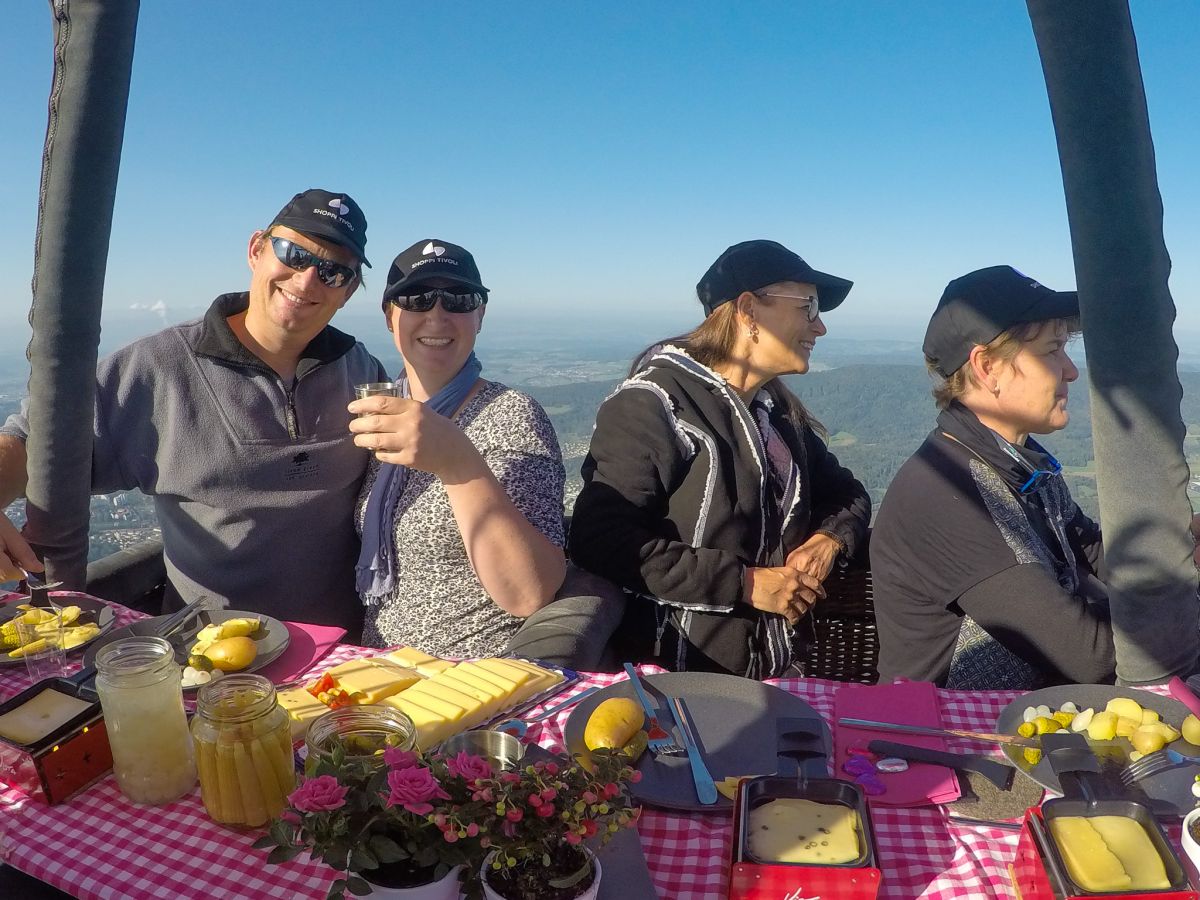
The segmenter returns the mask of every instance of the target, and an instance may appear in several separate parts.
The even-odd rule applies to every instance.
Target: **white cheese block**
[[[34,696],[20,706],[0,716],[0,737],[13,743],[26,745],[35,743],[89,708],[93,704],[48,687]]]

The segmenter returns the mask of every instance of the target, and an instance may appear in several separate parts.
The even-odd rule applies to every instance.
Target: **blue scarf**
[[[390,595],[394,588],[397,566],[393,538],[395,513],[408,476],[408,466],[382,463],[366,503],[360,555],[356,567],[356,588],[366,606],[376,606]],[[473,352],[454,378],[426,402],[438,414],[448,418],[462,405],[482,370],[481,364]],[[402,398],[410,396],[407,374],[403,370],[397,380]]]

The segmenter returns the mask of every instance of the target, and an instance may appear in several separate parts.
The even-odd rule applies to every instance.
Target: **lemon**
[[[584,743],[589,751],[603,748],[618,749],[627,743],[643,726],[645,717],[640,705],[634,699],[619,697],[607,699],[600,703],[591,714],[584,728]]]
[[[1183,722],[1181,727],[1182,735],[1186,742],[1196,745],[1200,745],[1200,720],[1194,715],[1188,715]]]
[[[209,646],[203,653],[216,669],[228,672],[243,670],[253,662],[257,654],[257,645],[251,638],[243,636],[237,636],[216,641]]]

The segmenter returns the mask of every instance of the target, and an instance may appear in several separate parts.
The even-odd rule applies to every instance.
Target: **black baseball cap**
[[[851,281],[815,270],[798,255],[777,242],[768,240],[752,240],[733,245],[726,249],[709,268],[697,285],[697,294],[707,314],[746,291],[752,292],[781,281],[794,281],[814,284],[817,288],[819,309],[823,312],[831,310],[840,305],[853,285]]]
[[[422,289],[438,287],[447,289],[462,286],[486,294],[489,290],[482,285],[478,268],[471,253],[459,245],[436,239],[422,239],[396,256],[389,271],[383,297],[385,301],[397,296],[417,293]]]
[[[354,252],[365,266],[372,267],[365,255],[367,221],[360,207],[348,194],[334,193],[320,189],[309,189],[294,196],[275,217],[271,224],[285,226],[312,237],[331,241]]]
[[[1078,294],[1074,291],[1062,292],[1051,290],[1010,266],[1000,265],[977,270],[953,280],[947,285],[929,322],[923,345],[924,354],[942,377],[949,377],[966,363],[975,345],[986,345],[1004,332],[1020,324],[1076,317],[1079,313]]]

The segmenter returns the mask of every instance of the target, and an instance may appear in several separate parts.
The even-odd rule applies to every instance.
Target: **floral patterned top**
[[[492,601],[473,570],[443,485],[433,474],[412,469],[398,502],[393,535],[396,549],[397,569],[394,593],[377,606],[366,608],[363,645],[378,647],[407,645],[433,655],[458,658],[491,656],[500,654],[522,620],[505,612]],[[557,546],[563,546],[563,495],[565,476],[560,447],[547,413],[532,397],[497,382],[487,381],[454,420],[471,440],[515,505],[538,530]],[[356,527],[361,535],[365,503],[381,465],[373,459],[356,506]]]

